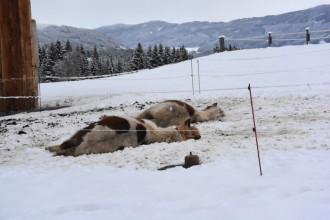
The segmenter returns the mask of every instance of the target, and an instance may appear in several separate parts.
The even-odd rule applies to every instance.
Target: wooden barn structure
[[[39,83],[37,70],[39,65],[38,50],[36,27],[36,23],[31,18],[31,11],[30,0],[0,0],[0,83],[0,112],[23,111],[33,109],[38,106],[38,87]]]

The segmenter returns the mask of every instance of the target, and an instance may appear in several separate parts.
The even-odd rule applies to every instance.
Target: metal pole
[[[251,88],[251,87],[249,83],[248,89],[250,93],[250,97],[252,112],[254,126],[253,131],[255,133],[255,137],[257,149],[258,159],[259,164],[260,176],[262,176],[262,172],[261,163],[259,150],[258,141],[256,127],[254,112],[252,97]]]
[[[199,89],[199,95],[201,93],[200,84],[200,77],[199,64],[199,60],[197,60],[198,68],[198,75]]]
[[[194,94],[194,82],[193,73],[193,69],[192,58],[191,60],[191,72],[192,82],[192,86],[193,96]]]

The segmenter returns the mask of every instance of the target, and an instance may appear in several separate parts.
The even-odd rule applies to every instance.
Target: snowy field
[[[176,64],[130,74],[102,79],[42,84],[40,89],[42,108],[68,106],[60,109],[0,117],[0,219],[174,219],[273,219],[290,220],[329,219],[330,213],[330,58],[330,44],[320,44],[274,48],[246,50],[216,54]],[[178,143],[157,143],[105,154],[86,155],[78,157],[53,157],[44,147],[59,144],[83,127],[105,115],[120,115],[136,116],[143,110],[164,99],[181,99],[200,109],[217,102],[226,113],[225,120],[200,123],[196,125],[200,130],[202,139]],[[255,143],[248,86],[251,82],[263,173],[260,177]],[[183,163],[185,157],[190,152],[199,155],[202,164],[188,169],[178,167],[162,171],[156,170],[167,165]],[[193,82],[191,75],[191,64],[193,68]]]

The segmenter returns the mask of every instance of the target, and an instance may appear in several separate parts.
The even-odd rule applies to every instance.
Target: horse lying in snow
[[[46,149],[53,152],[56,152],[56,155],[73,156],[77,156],[85,154],[98,153],[104,153],[113,152],[119,149],[123,149],[125,147],[135,147],[142,144],[149,144],[157,142],[168,142],[166,143],[185,141],[189,139],[199,139],[200,135],[199,130],[195,127],[190,125],[191,119],[188,119],[178,127],[174,128],[159,128],[152,121],[146,120],[139,120],[127,117],[107,116],[98,121],[91,124],[87,127],[79,131],[69,139],[65,141],[60,145],[56,146],[48,147]]]
[[[147,119],[151,120],[156,124],[161,127],[165,127],[182,124],[187,118],[192,118],[191,122],[193,123],[219,119],[225,115],[222,109],[217,106],[217,103],[207,107],[203,110],[199,111],[194,107],[184,102],[176,100],[166,100],[151,107],[140,114],[135,118],[140,119]]]

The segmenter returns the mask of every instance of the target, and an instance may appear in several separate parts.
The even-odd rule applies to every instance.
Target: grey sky
[[[52,24],[91,28],[120,23],[131,24],[141,23],[153,20],[161,20],[174,23],[180,23],[192,21],[209,21],[213,22],[228,21],[241,18],[254,17],[259,17],[267,15],[274,15],[293,11],[306,9],[312,7],[323,4],[330,4],[330,0],[235,0],[31,0],[32,13],[32,17],[40,23],[48,23]]]

